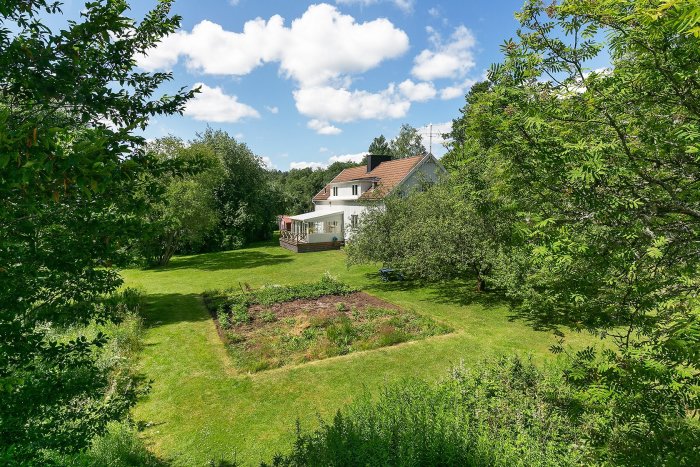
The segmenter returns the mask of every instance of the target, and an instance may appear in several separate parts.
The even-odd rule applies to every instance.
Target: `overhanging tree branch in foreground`
[[[73,452],[86,446],[94,436],[103,432],[108,421],[121,418],[134,403],[137,391],[134,381],[124,377],[116,387],[108,387],[109,377],[96,361],[95,350],[106,343],[103,335],[63,340],[54,337],[65,327],[114,318],[99,303],[98,297],[116,290],[122,281],[112,266],[128,257],[127,245],[139,230],[141,206],[133,196],[140,173],[176,169],[159,163],[141,150],[143,139],[134,133],[148,123],[149,116],[179,113],[193,92],[181,90],[171,96],[153,97],[160,85],[171,79],[170,73],[137,73],[134,59],[178,27],[180,18],[169,15],[171,1],[162,1],[138,23],[124,15],[128,8],[126,1],[88,2],[79,21],[70,22],[65,29],[54,33],[42,22],[47,16],[60,14],[60,2],[34,1],[3,3],[0,8],[0,259],[0,453],[11,453],[16,459],[38,458],[44,449]]]

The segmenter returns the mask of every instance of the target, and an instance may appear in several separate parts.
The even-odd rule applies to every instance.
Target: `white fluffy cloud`
[[[412,73],[416,78],[426,81],[441,78],[455,78],[464,77],[475,65],[473,50],[476,44],[475,38],[471,31],[462,25],[456,28],[447,42],[444,42],[440,34],[431,27],[427,28],[432,46],[432,50],[424,49],[415,57]]]
[[[348,162],[359,163],[370,153],[366,152],[360,152],[362,153],[350,154],[330,156],[329,160],[329,164],[336,162]]]
[[[307,162],[301,161],[303,162],[291,162],[289,167],[291,168],[289,169],[298,169],[311,168],[315,170],[325,168],[327,165],[323,163],[315,162]]]
[[[358,90],[350,91],[343,88],[337,89],[330,86],[302,88],[294,92],[296,106],[300,113],[309,116],[325,121],[348,122],[360,119],[373,119],[400,118],[406,115],[410,107],[410,101],[404,98],[397,92],[396,88],[392,83],[386,90],[376,93]]]
[[[273,170],[277,169],[276,165],[272,162],[271,158],[267,156],[262,156],[261,158],[263,163],[268,170]]]
[[[303,85],[313,85],[324,84],[348,74],[364,72],[377,66],[384,60],[400,56],[408,50],[409,40],[405,32],[397,28],[388,20],[383,18],[361,23],[356,22],[352,16],[343,14],[332,5],[320,4],[310,6],[300,18],[294,19],[289,27],[285,26],[285,21],[280,15],[274,15],[267,21],[261,18],[246,22],[241,33],[224,30],[219,24],[206,20],[199,23],[189,32],[177,32],[165,38],[159,46],[145,55],[137,56],[138,65],[149,71],[172,67],[181,56],[185,57],[188,68],[210,74],[245,75],[264,63],[277,62],[283,74],[296,80]]]
[[[307,127],[314,130],[317,134],[324,135],[334,135],[341,134],[342,130],[330,124],[326,121],[316,119],[312,119],[307,123]]]
[[[414,83],[412,80],[408,79],[399,84],[399,89],[404,96],[411,101],[424,102],[433,98],[436,96],[437,92],[433,84],[429,82]]]
[[[194,87],[201,87],[200,93],[196,94],[196,97],[187,103],[184,114],[201,121],[233,123],[247,117],[259,118],[260,114],[252,107],[238,101],[236,96],[226,95],[220,87],[210,87],[202,83],[196,83]]]
[[[278,114],[279,112],[279,108],[276,106],[267,106],[265,107],[270,113],[274,114]]]
[[[463,98],[465,95],[468,89],[476,83],[476,80],[471,79],[467,79],[462,82],[454,84],[454,85],[446,87],[440,90],[440,98],[443,100],[448,100],[456,98]]]
[[[297,107],[302,114],[327,125],[313,124],[321,134],[338,134],[341,130],[328,122],[347,122],[359,119],[402,118],[410,107],[410,101],[397,92],[392,84],[386,91],[374,92],[348,89],[352,81],[351,76],[375,68],[384,61],[401,56],[409,49],[408,35],[385,18],[359,23],[352,16],[341,13],[336,7],[326,4],[310,5],[303,14],[286,25],[282,16],[276,15],[266,20],[259,18],[245,22],[242,32],[225,31],[219,24],[206,20],[199,23],[189,32],[181,31],[166,37],[157,48],[137,57],[138,64],[145,70],[171,69],[181,58],[190,70],[207,74],[240,76],[248,74],[265,63],[279,63],[280,74],[296,81],[298,89],[294,94]],[[391,0],[398,5],[413,5],[413,0]]]
[[[330,156],[327,162],[306,162],[308,161],[294,162],[290,162],[290,169],[296,169],[311,168],[315,170],[319,169],[323,169],[336,162],[350,162],[357,163],[361,162],[368,152],[361,152],[361,153],[337,155]]]

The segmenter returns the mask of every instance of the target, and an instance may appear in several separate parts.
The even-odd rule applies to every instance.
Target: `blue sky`
[[[499,46],[516,32],[514,14],[522,5],[522,0],[466,0],[456,1],[382,0],[329,0],[325,3],[284,0],[181,0],[175,3],[175,12],[183,17],[181,31],[165,40],[158,49],[138,60],[143,70],[171,70],[176,78],[164,91],[201,84],[204,92],[189,105],[185,115],[154,119],[145,134],[149,139],[172,134],[189,140],[208,126],[222,129],[244,142],[271,166],[282,170],[360,157],[375,136],[394,137],[403,122],[422,129],[427,143],[427,125],[432,123],[437,134],[458,114],[469,86],[481,78],[490,64],[501,59]],[[132,1],[133,15],[139,18],[154,1]],[[83,2],[72,0],[63,5],[67,16],[76,16]],[[436,136],[432,152],[443,154]]]

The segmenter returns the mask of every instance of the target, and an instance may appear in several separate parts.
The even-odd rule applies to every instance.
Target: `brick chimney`
[[[370,172],[379,165],[383,162],[391,161],[391,155],[367,155],[367,172]]]

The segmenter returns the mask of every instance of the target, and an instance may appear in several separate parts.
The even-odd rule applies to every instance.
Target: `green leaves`
[[[697,276],[700,269],[700,183],[698,168],[700,97],[700,41],[693,31],[699,17],[697,2],[684,1],[646,2],[569,0],[545,7],[543,2],[532,0],[518,16],[521,25],[516,38],[503,43],[504,61],[491,67],[488,84],[469,97],[455,126],[459,130],[447,159],[456,168],[470,203],[476,205],[496,194],[516,217],[505,225],[508,234],[500,235],[493,249],[507,252],[491,274],[512,300],[517,314],[540,327],[590,331],[606,340],[601,351],[591,347],[574,355],[567,373],[570,383],[580,391],[586,414],[600,422],[590,439],[600,450],[603,462],[641,464],[698,462],[698,451],[690,447],[700,434],[684,416],[700,409],[700,369],[696,357],[699,348],[695,325],[698,319]],[[601,49],[606,46],[611,62],[604,70],[589,72]],[[488,231],[488,210],[477,209],[474,224]],[[552,350],[564,352],[563,341]]]
[[[134,55],[152,46],[178,26],[179,18],[169,16],[170,1],[161,1],[141,24],[123,16],[129,7],[125,0],[88,2],[79,21],[68,21],[63,30],[55,32],[44,23],[61,24],[60,3],[38,0],[18,2],[0,2],[0,148],[0,368],[0,383],[5,389],[0,406],[0,452],[16,452],[18,463],[43,464],[41,457],[47,448],[71,453],[82,449],[113,420],[122,418],[135,402],[137,386],[127,371],[110,380],[113,367],[98,361],[108,342],[103,334],[56,337],[64,327],[72,329],[94,322],[107,323],[117,319],[116,312],[102,303],[102,297],[115,291],[122,282],[113,266],[130,261],[129,243],[138,235],[143,205],[135,196],[140,175],[152,168],[142,150],[143,138],[132,133],[151,116],[177,113],[193,93],[183,90],[165,100],[154,98],[159,88],[171,75],[134,72]],[[122,90],[115,83],[128,83]]]

